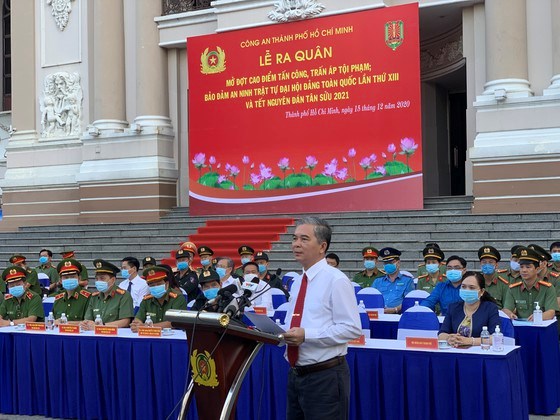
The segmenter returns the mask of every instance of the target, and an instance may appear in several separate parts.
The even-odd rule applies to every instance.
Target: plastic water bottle
[[[413,306],[419,306],[419,301],[415,301],[415,305]]]
[[[360,300],[358,305],[359,307],[360,308],[365,310],[366,306],[365,308],[365,304],[363,300]]]
[[[500,330],[500,326],[496,326],[495,331],[492,337],[492,350],[496,352],[502,352],[504,349],[504,337]]]
[[[483,329],[480,336],[481,340],[481,349],[486,351],[490,350],[490,335],[487,326],[483,326]]]
[[[49,312],[49,314],[45,321],[46,330],[53,330],[54,328],[54,321],[55,323],[53,312]]]
[[[103,322],[100,314],[97,314],[94,323],[95,321],[95,325],[103,325]]]
[[[152,320],[150,315],[147,315],[144,325],[144,326],[149,327],[153,327],[154,323],[153,324],[153,320]]]
[[[280,319],[276,319],[275,321],[276,325],[281,326],[281,322]]]
[[[65,313],[62,313],[61,316],[60,320],[60,324],[67,324],[68,322],[68,320]]]
[[[542,325],[543,321],[542,315],[542,311],[540,307],[538,302],[536,302],[536,306],[534,311],[533,314],[533,321],[534,325]]]
[[[47,300],[48,295],[47,297],[47,294],[43,294],[43,302],[46,298]]]

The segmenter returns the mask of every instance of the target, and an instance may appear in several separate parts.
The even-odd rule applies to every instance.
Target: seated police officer
[[[218,274],[213,270],[205,270],[200,273],[199,278],[199,287],[202,292],[197,298],[191,309],[197,311],[199,311],[203,309],[210,312],[216,312],[219,306],[215,305],[207,305],[208,302],[216,298],[221,287],[220,278]]]
[[[381,249],[380,254],[381,259],[384,265],[385,276],[377,278],[373,283],[373,287],[380,291],[384,298],[385,304],[385,308],[384,312],[395,314],[400,313],[403,300],[407,293],[414,289],[414,284],[412,278],[400,272],[400,260],[401,252],[395,248],[388,247]]]
[[[3,302],[0,305],[0,327],[39,321],[43,321],[44,315],[41,296],[30,290],[26,290],[26,277],[28,274],[24,268],[16,266],[9,266],[2,274],[2,278],[7,285],[8,291]]]
[[[80,279],[81,265],[77,260],[69,258],[70,259],[63,259],[57,266],[57,271],[60,277],[61,283],[64,290],[56,295],[53,307],[53,314],[55,318],[55,323],[58,324],[63,312],[66,316],[69,323],[78,323],[84,320],[85,315],[92,293],[85,290],[79,285]]]

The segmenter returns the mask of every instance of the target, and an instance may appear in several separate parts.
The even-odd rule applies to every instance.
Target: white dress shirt
[[[133,301],[134,308],[139,307],[143,299],[149,292],[149,288],[146,281],[137,275],[135,278],[122,281],[118,287],[124,290],[128,290],[129,284],[132,283],[132,286],[130,291]]]
[[[256,291],[253,294],[255,297],[251,299],[252,306],[262,307],[266,307],[268,312],[274,310],[271,290],[271,286],[267,282],[263,280],[259,280]]]
[[[336,268],[328,265],[326,259],[322,259],[304,272],[307,276],[308,282],[300,327],[305,329],[305,340],[299,347],[297,366],[303,366],[325,361],[338,356],[346,355],[349,340],[358,338],[362,333],[360,319],[353,286],[347,276]],[[291,297],[286,316],[286,328],[289,328],[302,281],[303,275],[294,280],[291,291]]]

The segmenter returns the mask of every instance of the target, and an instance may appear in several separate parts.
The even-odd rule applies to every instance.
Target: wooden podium
[[[199,420],[232,420],[235,416],[235,406],[240,388],[243,380],[258,352],[264,344],[277,344],[281,341],[275,336],[232,324],[228,315],[219,313],[202,312],[179,310],[168,310],[165,315],[167,320],[171,321],[174,328],[185,330],[187,337],[192,378],[182,403],[179,419],[185,419],[193,393],[196,397],[198,416]]]

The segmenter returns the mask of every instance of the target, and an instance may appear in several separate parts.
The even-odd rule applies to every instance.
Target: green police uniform
[[[255,253],[255,250],[251,247],[247,245],[243,245],[238,248],[238,253],[241,259],[245,256],[249,256],[253,257]],[[234,270],[234,275],[240,278],[242,278],[244,274],[243,271],[243,262],[242,265],[238,267]]]
[[[42,291],[38,278],[38,273],[34,270],[30,269],[26,269],[27,273],[26,282],[30,284],[29,289],[40,296],[42,295]]]
[[[373,270],[373,271],[371,276],[368,276],[366,270],[360,272],[354,275],[352,281],[360,285],[361,288],[372,287],[373,281],[378,278],[385,276],[386,273],[376,267]]]
[[[518,271],[514,271],[510,269],[508,269],[503,273],[502,277],[504,277],[508,280],[509,284],[512,284],[522,280],[521,279],[520,272]]]
[[[134,318],[133,302],[132,297],[129,292],[120,289],[115,283],[112,288],[105,293],[97,292],[91,294],[85,315],[84,320],[94,320],[99,313],[104,324],[127,318]]]
[[[59,280],[59,275],[55,267],[51,265],[47,266],[48,265],[40,265],[35,268],[36,273],[43,273],[45,274],[49,277],[51,285],[53,283],[57,283]]]
[[[505,298],[508,292],[510,284],[506,277],[504,275],[507,270],[497,270],[490,283],[485,283],[485,289],[496,301],[500,310],[505,306],[504,305]]]
[[[84,320],[89,301],[92,294],[79,286],[74,290],[69,292],[67,291],[60,293],[55,296],[55,301],[53,307],[53,312],[55,319],[59,319],[64,312],[69,322],[70,321],[80,321]]]
[[[446,281],[446,275],[440,272],[436,279],[432,278],[428,273],[418,277],[418,280],[416,288],[418,290],[423,290],[429,293],[431,293],[435,287],[438,283]]]
[[[37,316],[37,322],[42,322],[44,319],[44,313],[41,296],[29,290],[27,290],[19,299],[9,294],[5,295],[5,299],[0,306],[0,315],[3,319],[12,321],[32,316]]]
[[[165,321],[164,316],[167,310],[172,309],[187,310],[187,303],[183,294],[179,291],[175,289],[169,289],[162,298],[164,303],[160,303],[159,300],[154,297],[150,294],[146,295],[141,303],[135,318],[144,323],[148,314],[154,323],[160,323]]]
[[[560,311],[556,297],[556,290],[552,284],[544,281],[537,281],[529,290],[523,281],[518,282],[510,285],[504,301],[504,308],[513,312],[515,309],[516,315],[520,318],[527,318],[532,315],[535,307],[537,301],[542,311],[553,310]]]

